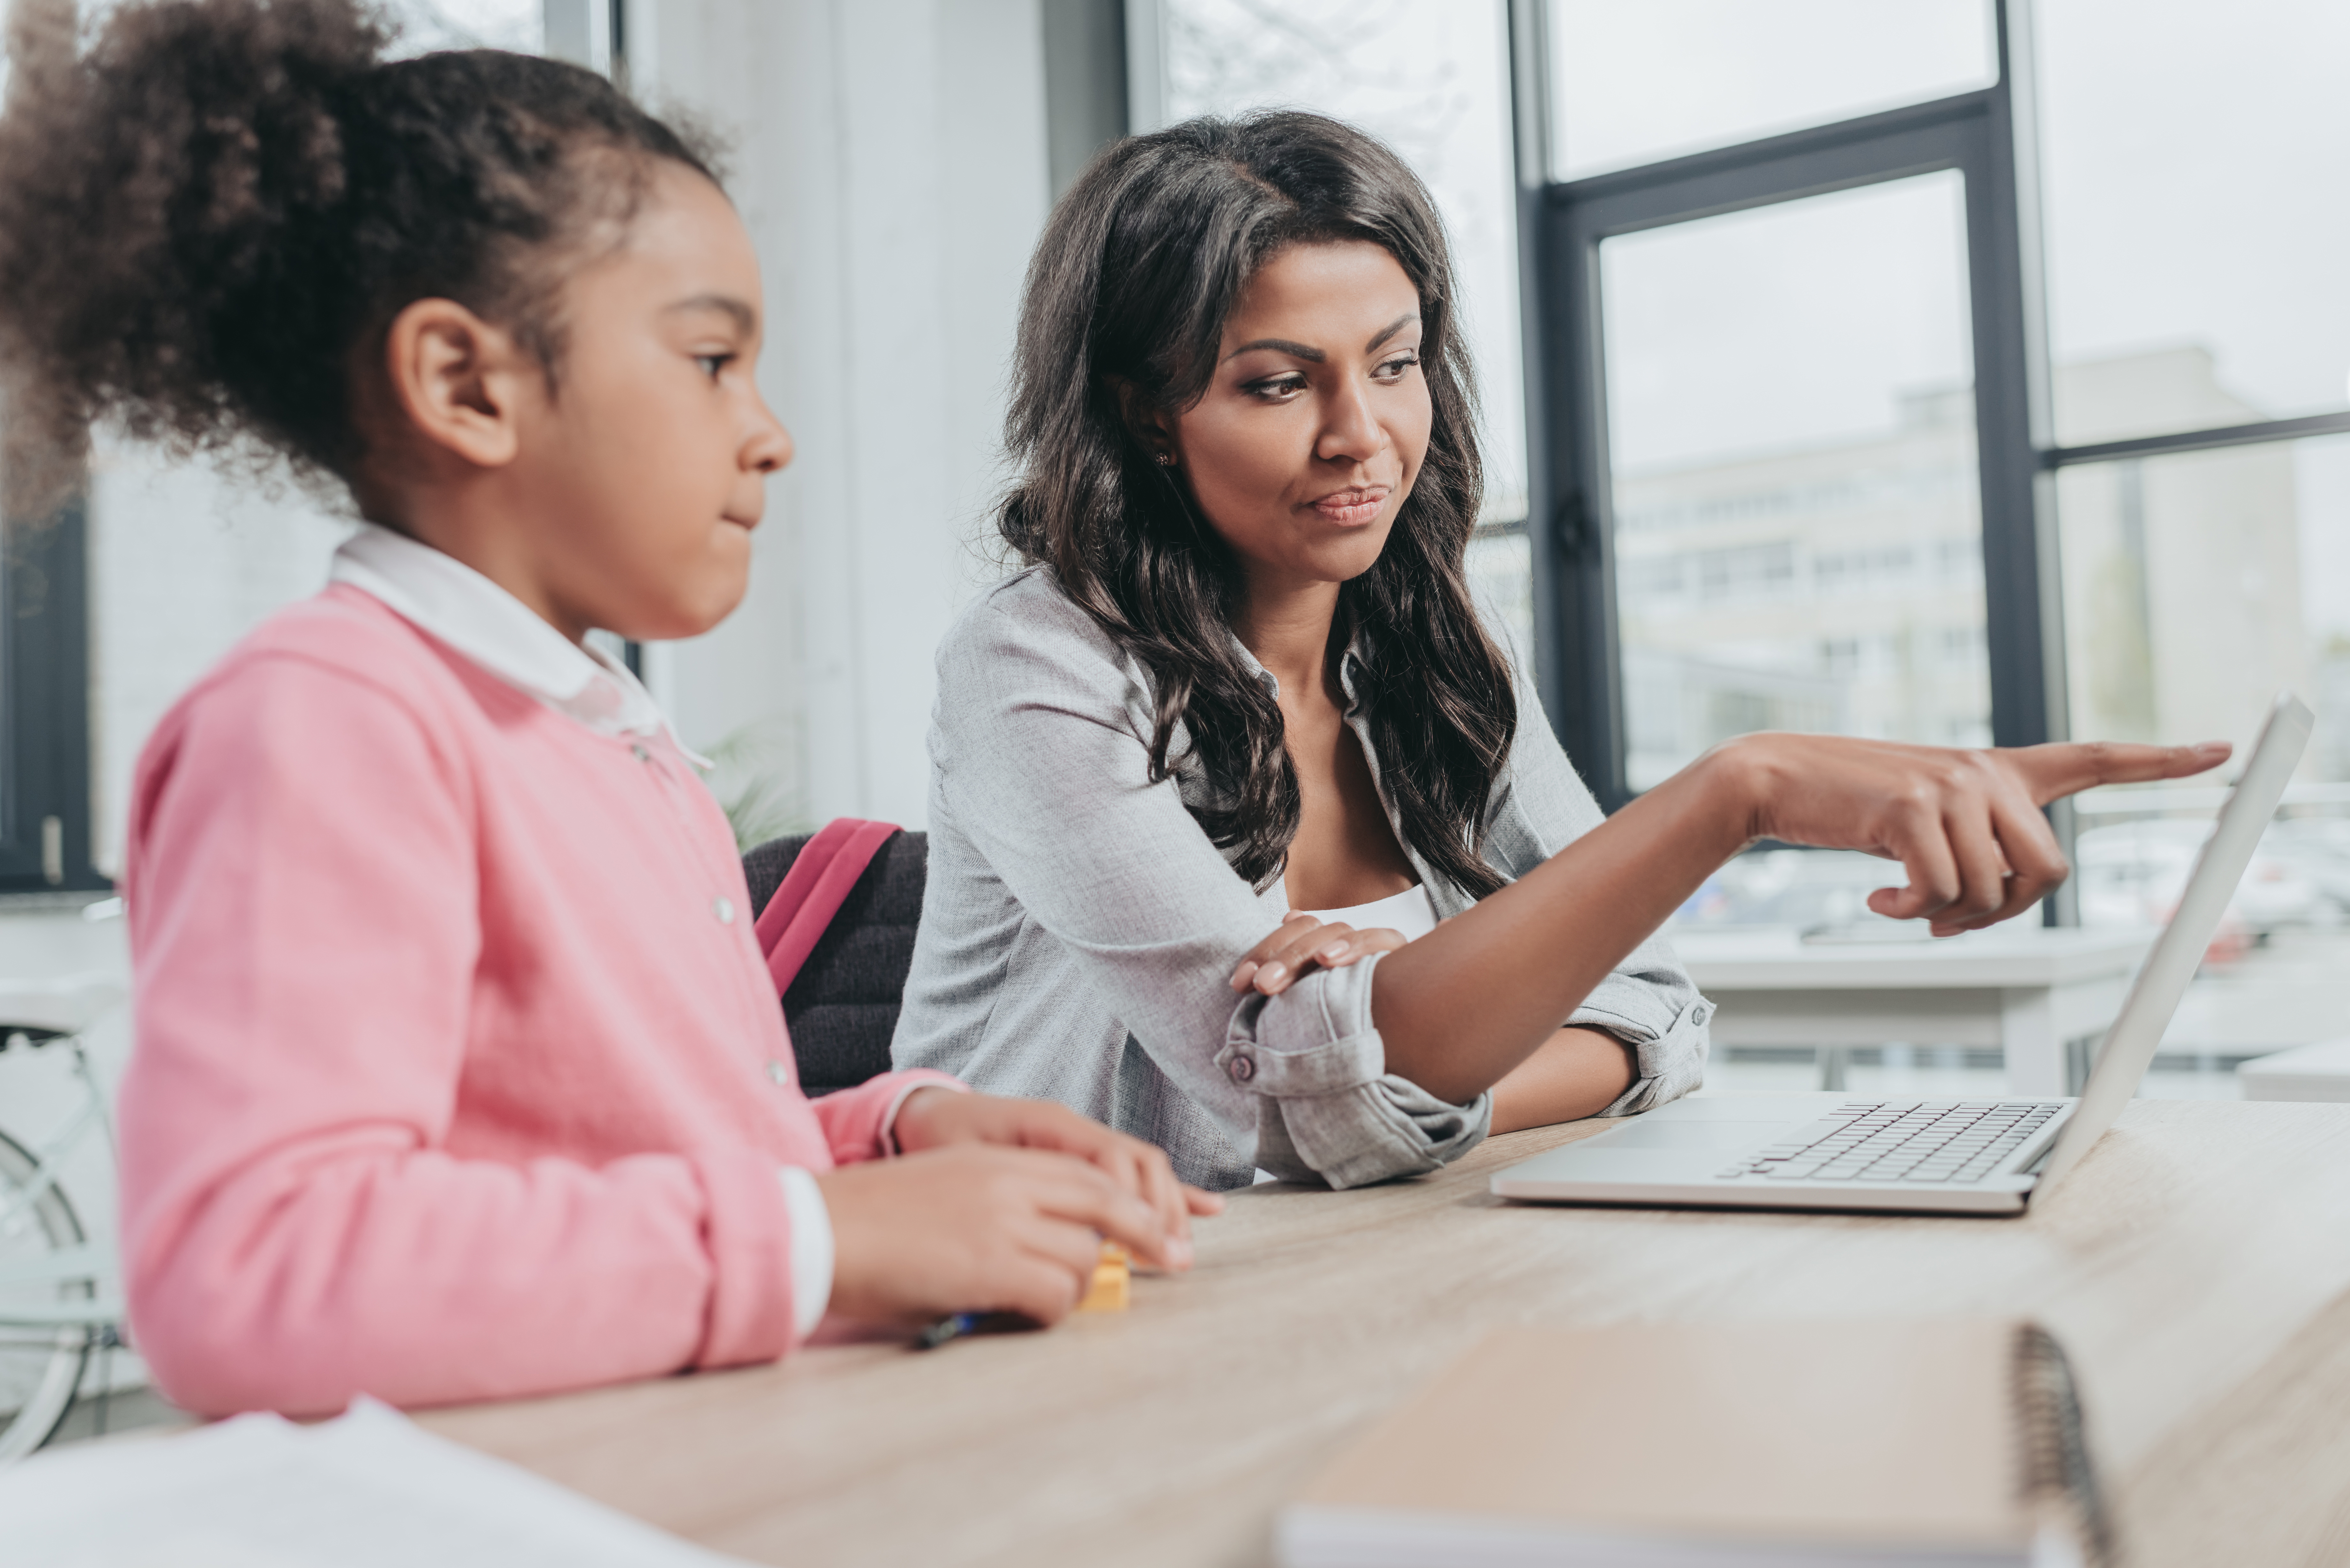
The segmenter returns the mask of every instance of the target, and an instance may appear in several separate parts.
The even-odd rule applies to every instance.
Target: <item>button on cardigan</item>
[[[201,680],[157,728],[134,784],[125,887],[136,971],[136,1047],[121,1096],[123,1248],[133,1334],[166,1395],[195,1411],[334,1411],[360,1391],[405,1406],[515,1396],[778,1356],[795,1343],[791,1223],[779,1167],[817,1170],[880,1154],[883,1119],[907,1082],[894,1075],[811,1103],[798,1090],[778,1005],[748,920],[713,919],[713,899],[750,903],[725,818],[668,736],[599,733],[498,680],[356,587],[341,584],[269,619]]]
[[[1345,1187],[1434,1168],[1473,1148],[1490,1125],[1490,1095],[1453,1106],[1388,1071],[1369,1005],[1376,959],[1305,976],[1277,998],[1236,997],[1226,982],[1234,965],[1288,909],[1279,883],[1260,895],[1234,872],[1185,807],[1206,789],[1196,768],[1153,784],[1147,770],[1154,712],[1149,674],[1062,592],[1049,568],[1031,567],[988,592],[951,630],[938,652],[939,691],[931,734],[930,861],[923,915],[892,1053],[898,1065],[946,1068],[984,1092],[1052,1098],[1166,1148],[1184,1179],[1221,1189],[1249,1184],[1255,1169]],[[1566,1022],[1605,1028],[1635,1047],[1638,1077],[1606,1115],[1627,1115],[1684,1095],[1701,1081],[1711,1010],[1660,938],[1650,938],[1606,976]],[[1488,808],[1487,862],[1507,878],[1520,877],[1602,819],[1521,677],[1515,745]],[[1348,718],[1379,784],[1362,662],[1353,651],[1341,661]],[[1397,832],[1441,919],[1474,900],[1423,862]]]

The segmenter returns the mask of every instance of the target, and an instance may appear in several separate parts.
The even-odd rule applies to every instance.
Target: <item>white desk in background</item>
[[[1711,1029],[1716,1046],[1815,1047],[1828,1052],[1899,1043],[1998,1047],[2003,1052],[2009,1094],[2052,1096],[2077,1092],[2090,1054],[2067,1050],[2072,1043],[2091,1041],[2110,1024],[2155,934],[2152,930],[2054,929],[2012,924],[1948,940],[1804,940],[1788,928],[1674,926],[1668,937],[1700,989],[1720,1006]]]

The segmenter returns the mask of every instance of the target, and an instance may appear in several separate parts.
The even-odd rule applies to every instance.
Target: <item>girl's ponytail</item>
[[[269,339],[304,336],[319,291],[301,265],[320,260],[296,238],[338,207],[348,186],[339,110],[387,44],[386,28],[354,4],[132,6],[119,15],[86,57],[74,57],[69,4],[20,2],[9,41],[16,73],[0,124],[0,358],[11,369],[9,478],[20,495],[56,489],[78,466],[91,418],[118,410],[133,434],[215,445],[250,413],[276,425],[289,410],[238,409],[252,363],[292,346]],[[340,379],[340,366],[313,365],[307,377],[282,378],[286,405],[317,398],[301,379]]]
[[[560,338],[550,307],[557,273],[542,253],[605,217],[626,218],[650,155],[709,169],[680,139],[591,72],[537,57],[475,50],[385,63],[391,28],[359,0],[154,0],[120,5],[78,55],[66,0],[16,0],[8,36],[14,72],[0,120],[0,368],[8,394],[5,478],[16,516],[43,514],[78,470],[92,421],[112,416],[133,436],[215,451],[253,438],[309,467],[348,478],[363,447],[351,415],[355,353],[413,298],[447,296],[515,329],[553,371]]]

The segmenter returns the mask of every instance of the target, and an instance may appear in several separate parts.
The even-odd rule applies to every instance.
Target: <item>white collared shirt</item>
[[[626,665],[592,645],[575,644],[498,584],[452,556],[380,524],[367,524],[336,551],[328,578],[361,590],[494,677],[600,735],[650,734],[669,727],[659,705]],[[835,1246],[827,1207],[812,1174],[795,1167],[781,1171],[790,1230],[789,1249],[795,1337],[804,1338],[824,1316],[832,1288]],[[884,1119],[883,1143],[894,1151],[894,1120],[902,1092]],[[671,729],[670,737],[685,757],[705,770],[712,764],[682,745]]]
[[[358,587],[496,678],[597,732],[608,735],[653,733],[668,725],[652,696],[625,664],[592,644],[575,644],[498,584],[445,553],[379,524],[366,524],[336,551],[329,580]],[[681,744],[679,749],[701,767],[711,765]]]

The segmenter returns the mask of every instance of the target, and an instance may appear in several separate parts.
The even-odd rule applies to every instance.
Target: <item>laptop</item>
[[[1583,1204],[2014,1214],[2064,1177],[2108,1130],[2137,1087],[2303,753],[2314,720],[2305,704],[2288,692],[2276,699],[2251,754],[2197,862],[2178,906],[2137,972],[2079,1099],[1981,1099],[1755,1094],[1685,1098],[1497,1173],[1491,1189],[1503,1199]]]

